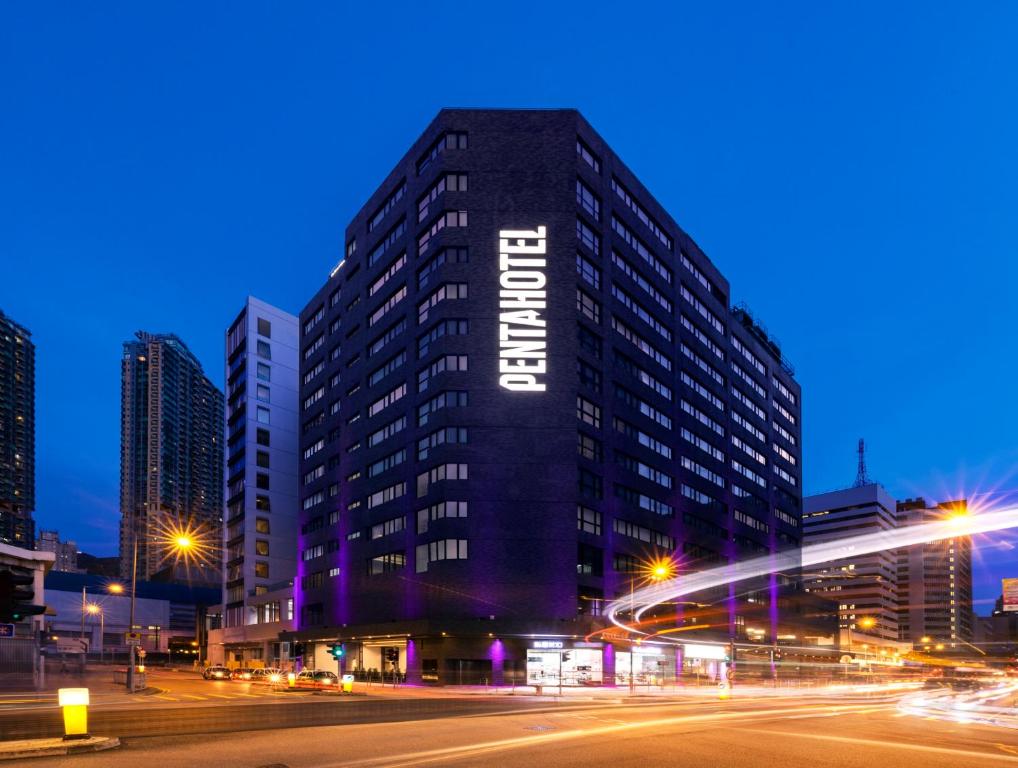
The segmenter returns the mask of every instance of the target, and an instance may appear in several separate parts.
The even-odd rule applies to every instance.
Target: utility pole
[[[135,614],[135,603],[137,579],[137,569],[138,549],[136,521],[132,515],[132,535],[133,545],[132,568],[131,595],[129,625],[129,633],[134,634]],[[135,647],[133,637],[129,646],[129,661],[126,679],[128,693],[134,693],[135,661]]]

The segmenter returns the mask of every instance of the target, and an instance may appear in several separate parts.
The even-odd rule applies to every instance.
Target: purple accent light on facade
[[[606,643],[603,648],[602,653],[602,685],[609,687],[616,687],[615,661],[615,648],[610,644]]]
[[[506,656],[504,644],[500,639],[496,638],[491,642],[488,655],[492,666],[492,684],[496,686],[503,684],[503,675],[505,656]]]

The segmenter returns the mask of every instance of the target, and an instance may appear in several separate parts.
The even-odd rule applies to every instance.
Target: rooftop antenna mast
[[[867,472],[865,458],[865,443],[863,438],[859,438],[857,451],[858,455],[857,475],[854,486],[860,487],[872,484]]]

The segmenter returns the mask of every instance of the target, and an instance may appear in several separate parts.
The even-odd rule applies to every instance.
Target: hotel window
[[[384,554],[368,559],[368,571],[369,575],[378,575],[392,572],[400,570],[405,567],[405,553],[401,551]]]
[[[371,527],[370,536],[372,540],[378,539],[398,532],[404,530],[405,526],[405,516],[398,516],[382,522],[375,524]]]
[[[269,497],[262,495],[256,495],[256,509],[259,511],[270,511],[270,502]]]
[[[469,472],[467,463],[448,463],[434,467],[429,470],[418,475],[417,480],[416,494],[419,499],[429,492],[431,484],[446,480],[467,480]]]
[[[403,463],[406,458],[406,449],[400,449],[387,456],[380,460],[373,463],[368,466],[368,477],[374,477]]]
[[[268,474],[258,473],[256,476],[256,488],[264,490],[270,490],[270,482]]]
[[[623,203],[633,211],[637,216],[670,252],[673,248],[672,239],[665,233],[663,229],[643,207],[616,178],[612,176],[611,186]]]
[[[256,375],[259,380],[270,381],[271,377],[271,368],[268,364],[257,362]]]
[[[445,228],[462,228],[468,226],[468,214],[466,210],[451,210],[443,212],[418,238],[418,256],[423,255],[428,248],[432,238]]]
[[[581,432],[578,435],[578,440],[577,449],[580,456],[587,459],[598,462],[602,461],[603,455],[602,445],[600,441]]]
[[[577,291],[577,310],[583,315],[596,324],[600,324],[600,316],[601,312],[600,303],[578,288]]]
[[[600,360],[602,356],[602,341],[599,336],[591,332],[581,325],[577,325],[577,329],[578,341],[580,349],[589,354],[596,359]]]
[[[468,501],[443,501],[417,511],[417,533],[422,534],[428,531],[430,521],[448,518],[466,518],[468,514]]]
[[[418,289],[424,289],[432,277],[434,277],[440,267],[447,264],[469,263],[469,253],[467,247],[447,247],[442,249],[423,266],[417,271],[417,279]]]
[[[258,467],[265,468],[269,468],[270,464],[270,456],[268,452],[262,451],[256,451],[256,463]]]
[[[581,468],[579,471],[578,484],[579,493],[584,498],[599,500],[603,498],[603,482],[600,476]]]
[[[418,545],[416,549],[416,573],[428,571],[429,563],[445,560],[463,560],[468,558],[468,542],[464,539],[445,539]]]
[[[256,345],[257,353],[260,356],[267,359],[271,359],[271,348],[269,343],[264,341],[258,340]]]
[[[467,283],[448,283],[439,287],[418,306],[418,324],[422,324],[426,322],[429,316],[430,311],[439,303],[446,300],[466,299],[468,295],[468,287]]]
[[[266,402],[270,401],[270,388],[264,385],[258,384],[256,387],[256,399],[261,400]]]
[[[406,487],[406,482],[400,482],[372,494],[367,499],[367,507],[369,510],[388,502],[400,498],[405,495]]]
[[[258,334],[267,338],[271,337],[271,322],[262,318],[257,318],[257,332]]]
[[[465,132],[455,132],[451,131],[443,134],[435,141],[418,161],[416,169],[418,176],[422,174],[439,155],[448,150],[464,150],[468,148],[468,134]]]
[[[256,540],[255,545],[255,551],[256,555],[263,556],[269,556],[269,542],[265,540]]]
[[[441,177],[418,201],[418,223],[427,218],[430,206],[439,196],[445,192],[467,191],[467,174],[449,173]]]
[[[578,275],[595,289],[599,289],[600,285],[600,271],[593,263],[588,260],[581,254],[577,252],[576,259],[576,266]]]
[[[594,254],[598,255],[600,251],[600,237],[585,223],[581,219],[576,219],[576,233],[578,241]]]
[[[261,406],[256,406],[256,418],[258,423],[265,424],[270,424],[270,413],[269,409]]]
[[[582,360],[578,359],[577,364],[578,375],[581,385],[590,389],[594,392],[600,393],[602,388],[602,378],[600,372]]]
[[[418,460],[423,461],[427,459],[433,449],[445,444],[468,444],[468,432],[466,427],[443,427],[418,440],[417,446]]]
[[[597,156],[581,139],[577,138],[576,148],[577,152],[577,156],[590,166],[596,173],[600,174],[600,161]]]
[[[394,192],[392,192],[368,222],[368,232],[371,232],[379,226],[389,212],[392,211],[405,195],[407,187],[403,180]]]
[[[405,284],[394,292],[380,305],[375,310],[368,318],[368,326],[371,327],[381,320],[388,312],[407,296],[407,287]]]
[[[424,392],[428,387],[432,376],[448,371],[464,371],[468,370],[468,355],[446,355],[439,358],[428,367],[418,372],[418,388],[419,392]]]
[[[269,567],[268,563],[264,562],[260,562],[256,561],[255,566],[255,576],[258,578],[269,578]]]
[[[673,308],[672,302],[660,292],[631,264],[614,249],[612,249],[612,263],[624,274],[634,282],[656,302],[671,315]]]
[[[406,263],[407,259],[405,250],[389,266],[369,287],[367,296],[372,297],[398,273]],[[340,321],[338,318],[330,328],[330,332],[334,332],[340,326]]]
[[[600,512],[578,504],[577,509],[577,522],[578,530],[595,535],[601,535],[602,531],[602,518]]]
[[[466,335],[469,331],[469,325],[468,320],[449,319],[438,323],[427,333],[418,338],[418,355],[420,359],[428,355],[431,344],[441,338],[446,336],[457,335]]]
[[[255,529],[257,533],[267,534],[270,533],[270,523],[268,518],[256,518],[256,524]]]
[[[601,424],[601,411],[600,407],[582,397],[577,397],[577,418],[586,423],[596,428],[600,428]]]
[[[672,271],[660,261],[646,245],[616,216],[612,216],[612,229],[650,266],[670,284],[673,279]]]
[[[577,204],[597,221],[600,220],[600,201],[597,195],[585,184],[579,179],[576,180],[576,196]]]
[[[390,247],[398,241],[406,231],[406,218],[399,221],[385,236],[375,247],[368,256],[368,267],[373,266],[383,257]],[[361,298],[358,296],[348,305],[347,310],[351,309]]]

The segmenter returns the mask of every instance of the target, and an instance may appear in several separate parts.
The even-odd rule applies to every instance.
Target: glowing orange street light
[[[107,585],[106,589],[110,593],[116,595],[121,595],[124,591],[124,587],[122,584],[114,582]]]
[[[673,560],[669,558],[658,558],[649,563],[646,570],[649,579],[654,581],[666,580],[675,576],[676,566]]]
[[[863,617],[859,622],[859,626],[864,629],[870,629],[874,627],[877,623],[875,618],[871,617]]]

